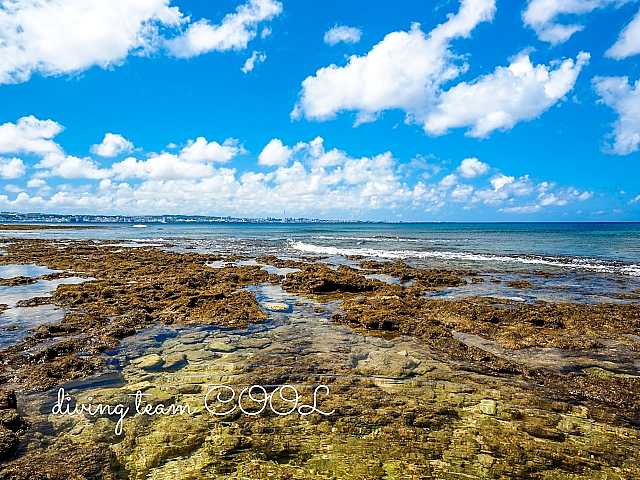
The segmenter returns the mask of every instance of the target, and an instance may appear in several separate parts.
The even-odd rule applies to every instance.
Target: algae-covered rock
[[[0,461],[9,459],[13,456],[17,449],[19,442],[18,436],[12,431],[0,425]]]
[[[231,352],[236,351],[237,347],[222,341],[215,340],[207,343],[206,348],[213,351],[222,352]]]
[[[114,454],[102,445],[93,445],[84,447],[75,446],[71,448],[67,446],[63,448],[42,452],[29,453],[12,462],[0,466],[0,480],[32,480],[36,479],[57,480],[116,480],[115,472],[119,470],[119,466]]]
[[[497,404],[495,400],[487,399],[483,399],[478,406],[479,410],[483,413],[487,415],[496,415],[497,411]]]
[[[154,353],[141,357],[131,360],[132,364],[140,368],[147,370],[151,370],[159,368],[163,365],[164,361],[159,355]]]
[[[167,370],[177,368],[184,365],[185,361],[186,361],[186,357],[185,353],[181,352],[174,352],[176,353],[171,353],[167,355],[163,358],[164,362],[163,365],[163,369]]]

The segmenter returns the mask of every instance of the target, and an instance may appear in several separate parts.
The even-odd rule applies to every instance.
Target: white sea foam
[[[290,243],[293,249],[307,253],[345,256],[356,255],[360,256],[393,259],[424,258],[437,258],[447,260],[460,260],[486,262],[503,262],[538,265],[543,265],[556,267],[587,270],[605,273],[615,273],[633,276],[640,276],[640,264],[615,264],[605,263],[592,259],[542,257],[538,256],[513,256],[484,254],[468,252],[430,251],[400,250],[385,250],[370,248],[343,248],[315,245],[298,241]]]
[[[440,239],[434,239],[412,238],[400,237],[380,236],[352,237],[320,235],[310,237],[309,238],[323,240],[346,240],[362,242],[390,242],[413,243],[442,243],[461,242],[470,240],[465,238],[449,239],[444,238]]]

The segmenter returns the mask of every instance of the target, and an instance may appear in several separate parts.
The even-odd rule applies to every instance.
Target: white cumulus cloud
[[[293,149],[284,145],[280,139],[274,138],[266,145],[258,157],[258,164],[266,166],[283,166],[287,164],[293,152]]]
[[[514,182],[516,179],[512,176],[507,176],[503,174],[499,174],[501,175],[495,177],[490,180],[490,182],[494,189],[495,192],[510,184]]]
[[[40,176],[56,176],[67,179],[87,178],[96,180],[106,178],[111,175],[110,170],[101,168],[90,158],[81,158],[61,153],[47,155],[33,167],[42,170],[37,174]]]
[[[628,77],[594,77],[593,86],[597,94],[601,97],[599,102],[612,108],[618,116],[617,120],[613,123],[613,143],[608,146],[608,152],[619,155],[626,155],[638,151],[640,147],[640,81],[636,81],[633,85],[629,84]]]
[[[270,20],[282,12],[282,4],[274,0],[249,0],[246,4],[240,5],[235,12],[225,16],[220,25],[212,25],[209,20],[203,19],[189,25],[185,32],[174,38],[166,41],[165,46],[173,56],[181,58],[189,58],[213,51],[244,50],[249,42],[257,36],[259,22]]]
[[[359,43],[362,34],[361,30],[355,27],[340,26],[336,25],[324,34],[324,42],[332,46],[342,42],[349,44]]]
[[[111,175],[118,179],[138,178],[164,181],[188,179],[201,179],[215,175],[219,170],[215,168],[214,163],[225,163],[240,154],[246,152],[236,139],[230,138],[226,140],[221,144],[215,141],[209,142],[203,137],[198,137],[195,141],[191,141],[177,154],[167,153],[153,154],[145,160],[141,160],[131,157],[113,164],[110,170]]]
[[[221,165],[246,152],[238,140],[230,138],[221,143],[200,137],[171,152],[150,153],[139,159],[140,149],[131,157],[104,165],[89,157],[82,158],[69,155],[52,138],[63,129],[57,122],[26,117],[15,122],[0,126],[0,152],[7,153],[19,152],[30,155],[26,162],[18,158],[0,157],[0,178],[18,178],[24,176],[28,167],[37,170],[28,181],[16,181],[4,186],[5,194],[0,196],[0,208],[26,211],[89,212],[108,211],[126,214],[160,214],[179,211],[195,214],[260,216],[278,214],[285,208],[289,215],[342,217],[355,215],[366,218],[375,211],[388,216],[392,211],[445,212],[451,208],[474,209],[497,209],[506,213],[523,213],[555,208],[592,198],[593,192],[559,187],[553,182],[535,182],[527,175],[516,177],[498,172],[488,178],[491,167],[474,157],[464,159],[452,173],[439,165],[418,179],[414,169],[430,168],[424,157],[417,157],[409,164],[403,164],[389,152],[357,158],[338,148],[326,146],[322,136],[286,146],[278,137],[270,140],[257,157],[257,165],[239,161],[237,169]]]
[[[138,1],[118,0],[15,0],[2,2],[0,6],[0,83],[17,83],[26,81],[36,72],[46,76],[82,71],[96,65],[104,68],[121,63],[131,53],[145,53],[156,49],[158,40],[158,28],[163,27],[176,27],[185,20],[177,8],[168,6],[170,0],[144,0]]]
[[[4,158],[0,158],[0,177],[4,179],[10,179],[19,178],[23,176],[26,172],[26,168],[24,164],[21,159],[17,158],[8,159]]]
[[[467,158],[462,160],[461,165],[456,169],[462,177],[469,179],[484,175],[489,172],[490,166],[486,163],[481,162],[477,158],[473,157],[471,158]]]
[[[533,65],[528,55],[522,54],[516,57],[508,67],[497,67],[493,73],[481,77],[472,83],[462,82],[441,94],[437,106],[427,115],[424,127],[426,132],[432,135],[442,135],[451,128],[470,127],[466,135],[472,137],[486,137],[496,129],[505,130],[511,129],[517,122],[535,119],[562,98],[572,89],[583,66],[588,63],[589,53],[580,52],[575,62],[571,59],[565,60],[554,68],[544,65]]]
[[[448,49],[453,39],[468,37],[479,23],[492,20],[496,9],[495,0],[461,0],[461,5],[457,14],[449,16],[447,21],[426,34],[420,28],[419,24],[413,24],[409,32],[399,31],[390,33],[365,56],[351,56],[346,66],[340,67],[333,64],[318,71],[304,80],[297,104],[291,114],[293,119],[327,120],[344,111],[357,111],[356,124],[375,120],[382,111],[389,109],[403,109],[409,117],[423,115],[424,111],[433,101],[438,90],[443,83],[456,77],[467,68],[465,64],[459,64],[459,58]]]
[[[442,180],[441,179],[438,185],[443,189],[448,189],[452,187],[457,183],[458,179],[457,175],[453,174],[448,174],[450,175],[446,175]]]
[[[190,22],[190,17],[182,15],[178,7],[170,6],[170,0],[12,0],[0,2],[0,84],[27,82],[33,74],[52,76],[77,73],[93,67],[108,68],[122,64],[129,55],[147,56],[160,51],[176,57],[188,58],[212,51],[245,50],[250,40],[256,37],[259,23],[273,18],[282,12],[282,4],[274,0],[251,0],[237,7],[236,11],[225,16],[218,26],[206,19]]]
[[[587,14],[597,9],[601,9],[613,4],[617,6],[636,0],[530,0],[522,14],[523,23],[535,31],[539,39],[554,45],[565,42],[575,33],[584,29],[584,25],[578,22],[566,24],[557,20],[568,15],[580,15]]]
[[[31,178],[27,183],[27,187],[30,188],[45,188],[47,187],[47,183],[43,179],[37,178]]]
[[[59,134],[63,129],[61,125],[54,121],[50,120],[40,120],[33,116],[27,116],[19,119],[15,124],[10,122],[0,125],[0,154],[9,153],[17,153],[43,155],[61,152],[61,147],[51,139]]]
[[[640,53],[640,10],[634,17],[629,24],[625,26],[621,32],[617,41],[605,53],[606,56],[620,60]]]
[[[190,140],[185,148],[182,149],[179,156],[181,160],[189,162],[205,162],[210,161],[220,163],[226,163],[234,157],[245,152],[244,148],[240,146],[237,139],[229,138],[224,141],[222,145],[215,141],[209,142],[203,137],[198,137],[195,142]]]
[[[145,160],[139,160],[132,157],[126,159],[121,162],[113,164],[111,170],[117,179],[126,179],[130,178],[147,179],[168,181],[186,179],[200,179],[205,177],[209,177],[215,174],[216,170],[212,164],[203,162],[192,162],[181,159],[178,155],[167,153],[163,153],[158,155],[153,155],[149,158]]]
[[[103,157],[114,157],[122,153],[128,153],[132,151],[134,146],[133,143],[118,134],[107,133],[101,143],[99,144],[92,145],[90,149],[91,152]]]

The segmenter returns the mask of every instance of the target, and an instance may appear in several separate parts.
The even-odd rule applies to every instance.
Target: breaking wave
[[[315,245],[298,241],[290,242],[293,249],[307,253],[316,254],[349,256],[356,255],[360,256],[391,259],[434,258],[446,260],[457,260],[487,262],[504,262],[537,265],[586,270],[604,273],[621,274],[640,277],[640,265],[636,264],[616,263],[609,263],[594,259],[562,257],[547,257],[532,255],[504,255],[482,254],[470,252],[432,251],[400,250],[386,250],[370,248],[344,248]]]

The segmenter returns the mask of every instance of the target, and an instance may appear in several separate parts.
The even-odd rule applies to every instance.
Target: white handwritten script
[[[220,385],[210,388],[204,398],[204,408],[209,413],[218,416],[225,416],[238,412],[250,416],[262,414],[269,407],[268,411],[280,416],[284,416],[296,413],[305,416],[315,413],[326,416],[333,414],[335,410],[328,412],[322,411],[318,405],[321,397],[329,396],[329,388],[324,385],[317,386],[313,391],[313,404],[301,403],[302,396],[294,386],[288,385],[277,386],[269,392],[264,386],[254,385],[243,388],[238,394],[232,386]],[[198,407],[187,404],[178,404],[174,403],[167,405],[160,403],[154,404],[144,398],[152,395],[143,393],[139,390],[129,395],[134,398],[131,406],[120,403],[115,405],[99,403],[92,403],[93,397],[87,397],[89,403],[76,403],[72,406],[72,399],[63,388],[59,388],[57,395],[57,401],[50,412],[54,415],[101,416],[116,417],[115,435],[123,434],[124,420],[129,414],[150,416],[159,415],[194,415],[199,411]]]

